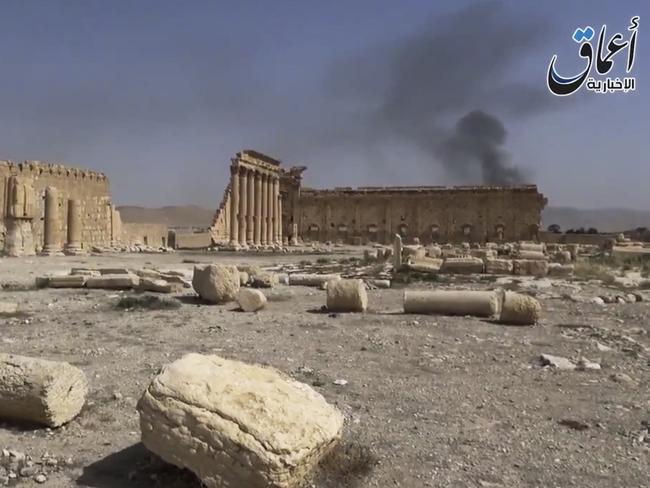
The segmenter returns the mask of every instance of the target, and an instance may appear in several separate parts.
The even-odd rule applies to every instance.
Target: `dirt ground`
[[[0,448],[24,453],[37,463],[30,473],[43,473],[47,480],[40,485],[30,476],[9,480],[9,485],[96,488],[197,487],[201,485],[189,474],[154,459],[139,442],[139,422],[135,403],[161,366],[191,351],[269,365],[313,386],[346,415],[345,439],[350,459],[326,468],[321,480],[313,481],[312,487],[650,487],[650,302],[604,305],[586,302],[596,294],[616,293],[596,283],[531,280],[517,286],[537,295],[545,312],[540,326],[512,327],[470,317],[403,315],[401,288],[369,291],[370,311],[364,314],[324,314],[325,291],[303,287],[279,286],[268,292],[268,308],[254,314],[239,312],[235,304],[222,306],[200,304],[188,290],[182,295],[180,309],[126,310],[115,307],[121,296],[135,293],[80,289],[79,290],[21,289],[37,276],[74,267],[153,267],[191,272],[193,265],[182,260],[266,265],[316,259],[315,255],[150,254],[0,260],[0,301],[18,301],[21,312],[11,317],[0,317],[0,351],[70,362],[84,370],[91,385],[87,405],[78,417],[59,430],[0,423]],[[602,365],[600,370],[560,370],[542,367],[539,358],[544,352],[576,361],[583,356]],[[453,282],[410,283],[409,288],[466,287],[489,288],[499,285],[494,280],[456,279]],[[327,473],[327,468],[352,473]]]

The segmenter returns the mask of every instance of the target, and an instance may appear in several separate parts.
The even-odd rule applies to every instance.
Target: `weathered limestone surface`
[[[321,287],[327,282],[341,279],[341,276],[338,274],[299,274],[298,273],[289,275],[289,284],[292,286],[308,286]]]
[[[534,298],[530,296],[514,292],[506,291],[504,295],[499,321],[503,323],[515,325],[533,325],[538,321],[541,315],[541,304]]]
[[[445,315],[469,315],[481,317],[493,317],[499,313],[501,300],[498,292],[492,291],[445,290],[431,291],[422,291],[404,290],[404,313],[438,314]]]
[[[574,265],[572,264],[548,263],[548,274],[551,276],[571,276],[574,271]]]
[[[540,251],[526,250],[520,250],[517,255],[518,259],[535,260],[547,260],[548,258],[544,253]]]
[[[130,289],[139,286],[139,276],[132,274],[108,274],[95,277],[96,276],[87,277],[85,285],[88,288],[109,289],[118,290]]]
[[[544,276],[548,274],[548,261],[544,260],[532,260],[514,259],[513,262],[513,274],[518,275],[523,275]]]
[[[297,488],[319,461],[341,438],[343,415],[312,388],[287,377],[275,370],[227,360],[219,357],[189,354],[165,367],[151,383],[138,403],[143,444],[150,450],[169,463],[192,470],[207,488]]]
[[[251,279],[251,286],[257,288],[271,288],[279,284],[278,278],[276,274],[271,272],[263,272],[254,275]]]
[[[226,303],[235,300],[240,287],[240,282],[239,273],[236,266],[216,265],[212,264],[204,266],[195,266],[192,282],[194,289],[201,298],[212,303]]]
[[[76,275],[60,276],[51,276],[47,278],[47,286],[51,288],[79,288],[84,287],[88,276],[81,275],[75,274]]]
[[[421,272],[438,273],[443,263],[443,260],[438,258],[429,258],[426,257],[422,258],[409,258],[406,267],[411,270]]]
[[[263,308],[267,302],[267,298],[260,290],[247,288],[241,288],[237,295],[237,301],[239,305],[244,312],[254,312]]]
[[[69,421],[79,413],[84,404],[88,388],[86,377],[81,370],[65,362],[58,362],[29,357],[6,354],[0,354],[0,418],[31,422],[53,427],[57,427]]]
[[[403,248],[402,239],[399,234],[395,234],[393,242],[393,266],[395,270],[399,270],[402,265],[402,256]]]
[[[512,260],[506,259],[489,259],[489,258],[485,260],[485,272],[489,274],[512,274],[513,268],[513,264]]]
[[[363,312],[367,309],[368,303],[368,298],[365,286],[363,280],[357,279],[343,279],[329,282],[326,291],[326,305],[328,310],[334,312]]]
[[[459,274],[465,274],[482,273],[484,269],[484,264],[482,259],[473,257],[466,257],[462,258],[446,258],[443,263],[440,270],[442,273]]]
[[[174,285],[162,279],[155,279],[147,277],[141,277],[139,281],[138,287],[140,290],[153,292],[158,293],[171,293],[181,285]]]

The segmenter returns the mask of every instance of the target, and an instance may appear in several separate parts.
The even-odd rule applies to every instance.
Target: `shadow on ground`
[[[149,452],[142,443],[137,443],[122,450],[109,455],[84,468],[83,473],[77,480],[77,485],[82,487],[103,488],[191,488],[199,488],[201,484],[192,473],[186,470],[182,470],[164,462]]]

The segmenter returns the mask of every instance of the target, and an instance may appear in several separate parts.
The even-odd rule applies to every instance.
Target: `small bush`
[[[320,486],[335,488],[344,487],[348,487],[352,488],[359,485],[363,479],[371,472],[378,463],[378,459],[374,453],[366,446],[355,442],[347,442],[338,445],[321,461],[317,475],[317,480]]]
[[[181,302],[173,298],[165,297],[149,294],[143,295],[136,295],[121,297],[115,307],[119,309],[130,310],[134,309],[155,310],[176,309],[181,307]]]

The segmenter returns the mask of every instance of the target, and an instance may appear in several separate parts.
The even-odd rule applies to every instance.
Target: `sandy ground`
[[[605,306],[575,301],[575,297],[591,297],[606,290],[588,282],[571,285],[536,279],[526,285],[543,303],[544,319],[535,327],[510,327],[475,318],[403,315],[401,289],[369,291],[371,310],[365,314],[329,314],[320,312],[326,292],[312,288],[280,286],[269,292],[269,307],[253,315],[239,312],[234,304],[220,306],[199,304],[187,291],[178,310],[121,310],[115,306],[121,296],[133,293],[96,290],[19,290],[17,284],[31,282],[39,274],[68,271],[73,266],[153,267],[191,271],[193,265],[182,260],[267,264],[295,262],[316,257],[286,255],[276,256],[178,254],[50,258],[1,259],[0,283],[11,286],[0,292],[0,301],[18,301],[22,314],[0,318],[0,351],[70,362],[84,370],[91,384],[87,405],[79,416],[63,428],[52,430],[0,423],[0,448],[23,452],[38,462],[28,476],[9,481],[9,485],[58,487],[85,486],[104,488],[157,487],[199,487],[199,483],[189,474],[154,460],[139,442],[139,426],[135,403],[161,366],[189,352],[212,353],[239,360],[271,365],[318,390],[346,415],[345,443],[363,452],[347,467],[354,472],[354,462],[370,469],[368,474],[313,481],[313,487],[355,486],[360,487],[650,487],[649,302]],[[576,360],[583,356],[602,365],[602,369],[591,371],[561,371],[541,367],[539,357],[544,352]],[[446,286],[484,288],[496,286],[492,281],[465,278],[452,284],[426,283],[409,284],[413,289]],[[32,475],[43,472],[47,480],[39,486]],[[342,386],[333,383],[342,379],[348,382]]]

